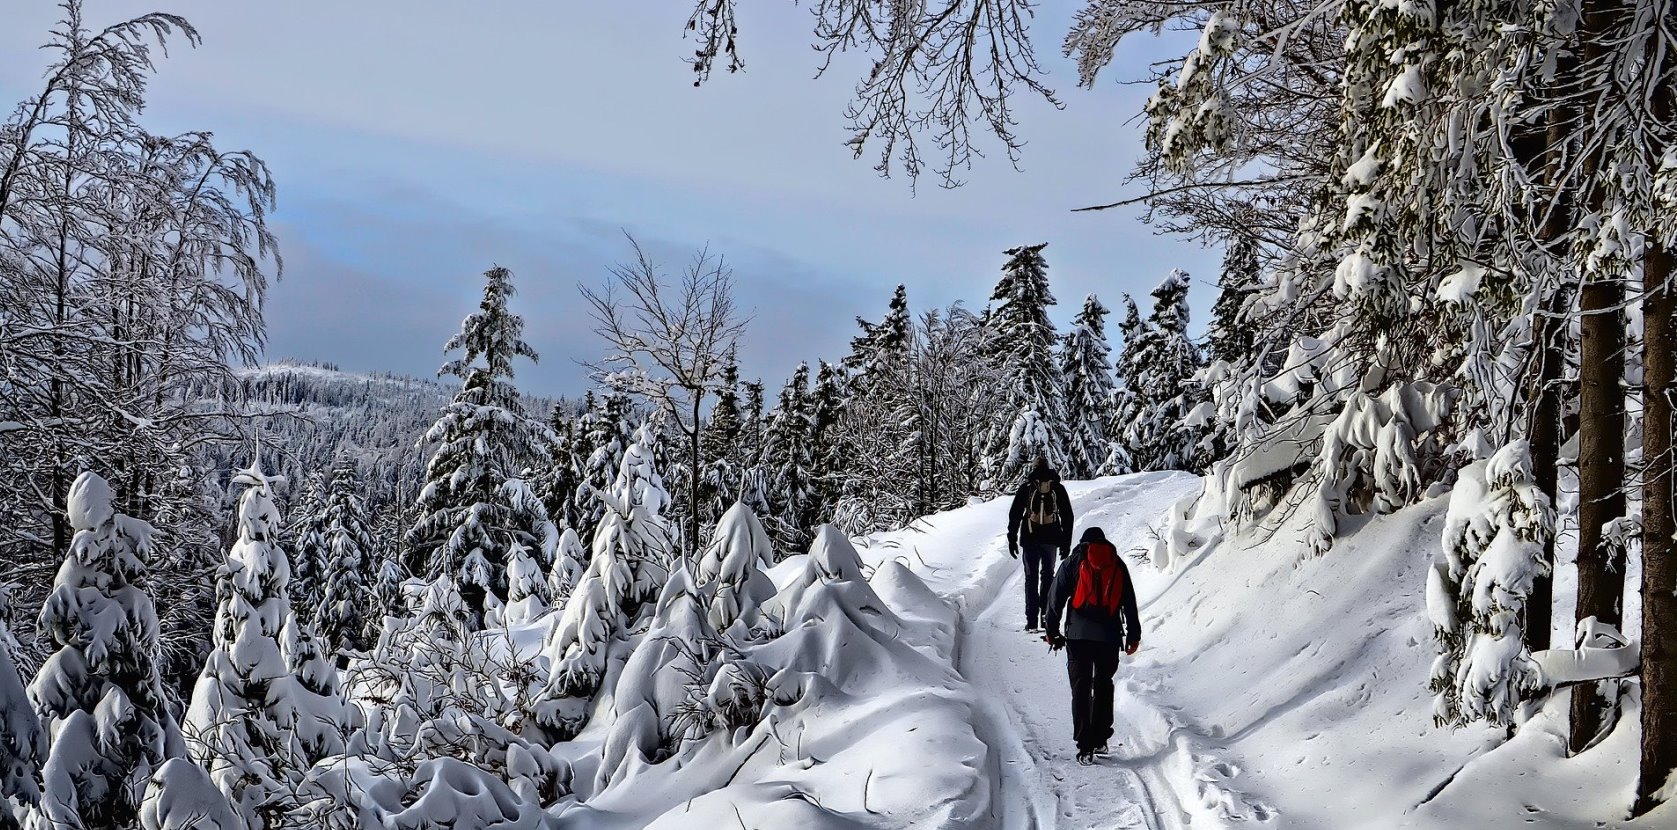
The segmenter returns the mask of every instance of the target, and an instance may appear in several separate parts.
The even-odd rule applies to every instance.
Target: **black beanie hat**
[[[1084,532],[1080,540],[1085,543],[1094,542],[1105,542],[1106,538],[1103,531],[1098,527],[1089,527]]]

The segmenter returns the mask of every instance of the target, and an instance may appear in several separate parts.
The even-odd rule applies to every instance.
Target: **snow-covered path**
[[[923,531],[940,543],[926,551],[915,545],[911,557],[930,577],[929,584],[963,609],[958,658],[961,672],[977,689],[981,719],[975,726],[990,748],[1001,826],[1007,830],[1065,828],[1140,828],[1174,830],[1187,824],[1167,767],[1175,758],[1170,720],[1142,699],[1143,688],[1128,677],[1130,665],[1120,668],[1113,753],[1091,768],[1077,765],[1073,758],[1068,685],[1063,654],[1051,654],[1039,635],[1024,633],[1022,567],[1005,553],[1006,501],[937,518]],[[1174,502],[1197,490],[1198,480],[1185,475],[1163,474],[1069,485],[1078,530],[1099,525],[1122,549],[1151,546],[1153,529]],[[895,546],[910,547],[914,537],[897,537]]]

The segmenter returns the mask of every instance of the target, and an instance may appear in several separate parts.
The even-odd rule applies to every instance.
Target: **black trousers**
[[[1054,544],[1036,543],[1026,543],[1021,547],[1025,570],[1025,607],[1027,627],[1035,628],[1044,616],[1056,567],[1057,548]]]
[[[1121,644],[1095,640],[1067,639],[1066,644],[1067,660],[1071,686],[1074,739],[1079,751],[1090,751],[1105,745],[1113,733],[1114,679],[1123,650]]]

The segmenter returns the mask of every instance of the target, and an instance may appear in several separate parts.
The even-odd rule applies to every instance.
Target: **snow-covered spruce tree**
[[[744,636],[761,626],[760,609],[776,593],[774,584],[764,571],[775,563],[770,541],[761,523],[745,504],[735,504],[723,517],[696,565],[694,576],[697,586],[707,592],[709,606],[708,621],[716,631]]]
[[[320,606],[320,600],[324,590],[326,565],[330,557],[326,549],[323,518],[329,484],[328,476],[318,471],[308,473],[289,508],[292,519],[288,526],[289,536],[292,542],[292,580],[289,586],[295,613],[305,618],[312,618]]]
[[[810,425],[809,444],[812,464],[811,483],[812,499],[800,521],[800,526],[811,527],[831,520],[845,481],[855,475],[853,460],[844,453],[839,437],[841,422],[850,404],[847,375],[842,367],[824,360],[819,362],[816,379],[809,398]]]
[[[1461,470],[1451,497],[1443,535],[1444,561],[1429,573],[1428,608],[1435,625],[1440,655],[1433,667],[1431,683],[1435,696],[1434,716],[1439,725],[1458,726],[1479,719],[1501,726],[1514,723],[1521,705],[1537,688],[1537,673],[1522,635],[1526,602],[1534,580],[1550,568],[1543,556],[1544,544],[1555,531],[1555,514],[1547,496],[1536,487],[1527,442],[1519,440]]]
[[[24,814],[38,805],[41,792],[40,768],[48,755],[47,736],[26,692],[17,660],[19,645],[10,630],[12,584],[0,584],[0,830],[19,830]]]
[[[342,755],[346,749],[345,735],[361,725],[360,711],[346,699],[337,670],[337,662],[324,648],[321,640],[304,622],[293,620],[293,631],[281,639],[290,648],[285,656],[288,670],[295,683],[298,715],[294,730],[303,765],[311,766],[330,756]]]
[[[701,532],[708,532],[730,506],[739,499],[745,464],[742,449],[743,420],[740,403],[737,351],[731,348],[722,369],[722,378],[717,390],[717,402],[712,408],[703,433],[701,454],[705,465],[701,483]]]
[[[412,613],[406,591],[406,584],[410,576],[402,565],[399,556],[389,555],[379,560],[376,581],[373,587],[373,604],[368,617],[364,622],[362,636],[367,643],[375,642],[386,627],[385,617],[405,618]]]
[[[769,488],[767,495],[772,512],[768,524],[779,549],[794,552],[805,549],[811,528],[802,524],[804,519],[813,514],[815,465],[814,449],[811,445],[813,425],[809,392],[809,366],[801,363],[780,393],[778,405],[770,415],[764,432],[762,462]]]
[[[916,516],[916,503],[927,499],[922,491],[925,459],[919,389],[914,379],[916,334],[909,312],[905,287],[897,286],[885,317],[877,324],[858,318],[861,334],[851,340],[851,351],[841,364],[851,375],[838,408],[840,414],[833,428],[821,430],[822,412],[832,407],[822,401],[824,385],[818,380],[816,395],[817,429],[816,452],[826,476],[836,480],[825,488],[829,498],[836,498],[832,511],[817,517],[820,521],[833,520],[849,532],[866,533],[900,527]]]
[[[1106,434],[1107,410],[1115,388],[1111,370],[1110,347],[1106,340],[1104,320],[1108,310],[1090,293],[1066,338],[1061,353],[1061,373],[1066,385],[1067,434],[1068,438],[1067,467],[1063,474],[1070,478],[1090,478],[1099,473],[1110,455],[1110,442]]]
[[[444,352],[461,351],[461,356],[444,364],[438,373],[460,377],[462,387],[421,441],[421,446],[436,446],[426,470],[427,481],[418,501],[421,516],[407,536],[432,578],[446,575],[456,580],[472,614],[470,624],[474,631],[483,627],[486,612],[503,604],[506,596],[506,561],[514,541],[535,549],[545,545],[515,513],[528,512],[541,504],[534,497],[511,503],[506,485],[529,459],[538,458],[553,437],[545,425],[527,414],[512,383],[514,357],[538,358],[522,338],[523,319],[506,308],[513,290],[511,271],[496,266],[483,274],[486,282],[480,309],[466,318],[459,333],[446,342]]]
[[[612,392],[584,413],[579,429],[582,437],[579,448],[588,451],[580,466],[579,484],[575,495],[577,523],[574,527],[583,538],[591,538],[606,509],[596,494],[610,489],[635,429],[633,408],[627,395]],[[588,399],[594,399],[591,391]]]
[[[557,547],[553,565],[548,574],[548,595],[552,607],[562,608],[587,569],[590,558],[588,548],[584,546],[578,533],[573,528],[566,528],[561,535]]]
[[[115,495],[104,478],[89,472],[79,475],[69,490],[68,517],[76,532],[40,617],[40,629],[58,648],[41,667],[28,691],[37,714],[50,737],[50,752],[45,760],[39,818],[48,827],[131,827],[136,819],[143,783],[167,758],[184,753],[180,731],[168,709],[158,670],[158,621],[147,587],[146,560],[152,552],[154,530],[150,525],[115,511]]]
[[[271,481],[255,464],[233,476],[233,484],[245,486],[237,507],[237,537],[218,576],[218,605],[212,639],[214,648],[196,684],[184,723],[189,754],[208,771],[216,786],[257,829],[274,826],[284,808],[279,802],[310,763],[297,731],[306,715],[303,708],[304,690],[291,673],[287,657],[293,651],[296,628],[289,601],[290,562],[280,543],[283,525],[271,491]]]
[[[320,596],[313,614],[314,628],[324,640],[328,652],[335,654],[348,650],[363,651],[371,644],[365,636],[365,622],[374,612],[374,598],[367,582],[372,560],[373,540],[366,526],[366,508],[361,496],[362,482],[353,465],[345,459],[334,467],[318,522],[321,534],[321,551],[324,556]]]
[[[1042,255],[1045,243],[1008,249],[1004,253],[1010,257],[991,298],[994,305],[988,317],[990,357],[1002,375],[1003,418],[989,432],[984,451],[985,489],[994,492],[1012,488],[1040,455],[1058,470],[1066,466],[1066,418],[1063,381],[1055,353],[1060,339],[1048,315],[1048,308],[1056,303],[1048,286],[1047,265]]]
[[[606,504],[606,514],[594,536],[590,561],[542,649],[550,667],[547,681],[535,694],[532,717],[556,739],[569,740],[586,724],[588,706],[603,679],[613,642],[637,623],[667,581],[675,546],[673,532],[662,513],[669,500],[653,462],[657,428],[648,422],[638,430],[611,488],[596,495]]]
[[[540,564],[532,557],[529,549],[515,543],[508,567],[508,603],[502,619],[508,625],[529,623],[546,614],[551,609],[551,598],[546,577]]]
[[[553,408],[549,421],[549,426],[554,436],[543,463],[536,471],[525,476],[542,502],[549,518],[558,526],[568,527],[578,520],[575,514],[576,493],[581,481],[581,470],[586,459],[586,453],[581,452],[581,420],[563,401]]]
[[[1108,439],[1107,453],[1100,470],[1100,475],[1118,475],[1138,471],[1128,441],[1127,431],[1141,416],[1144,410],[1144,402],[1131,380],[1140,373],[1136,367],[1141,342],[1146,326],[1133,299],[1127,293],[1123,298],[1125,315],[1119,326],[1122,345],[1115,363],[1114,385],[1107,408],[1106,435]]]
[[[1185,420],[1197,402],[1197,384],[1192,380],[1203,363],[1198,348],[1189,337],[1188,274],[1180,269],[1172,271],[1152,293],[1155,305],[1133,349],[1125,347],[1131,362],[1125,377],[1127,392],[1134,396],[1140,412],[1125,428],[1123,442],[1137,470],[1199,470],[1202,460],[1199,430],[1185,425]]]
[[[1245,315],[1247,300],[1258,290],[1260,274],[1256,243],[1250,237],[1238,237],[1228,245],[1218,280],[1219,294],[1211,310],[1212,318],[1207,328],[1207,350],[1209,360],[1233,364],[1245,359],[1251,354],[1256,342],[1256,326]]]

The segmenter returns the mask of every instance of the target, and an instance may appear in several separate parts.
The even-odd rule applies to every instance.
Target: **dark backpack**
[[[1027,506],[1026,521],[1031,529],[1058,528],[1060,524],[1059,508],[1054,490],[1051,486],[1047,493],[1043,493],[1033,485]]]
[[[1115,547],[1106,541],[1092,541],[1087,544],[1085,554],[1081,562],[1071,606],[1076,610],[1101,612],[1110,618],[1116,617],[1120,610],[1126,586],[1124,569],[1119,561]]]

